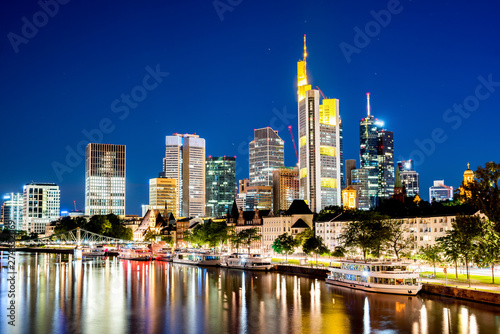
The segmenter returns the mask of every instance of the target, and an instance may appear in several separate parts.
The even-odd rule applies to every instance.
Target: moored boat
[[[231,254],[231,255],[223,257],[221,264],[222,267],[237,269],[249,270],[264,271],[270,270],[273,266],[270,258],[262,258],[260,254],[255,254],[250,257],[246,254]]]
[[[173,263],[188,264],[206,266],[216,266],[220,265],[221,261],[221,256],[216,254],[211,253],[195,252],[180,252],[175,254],[173,258]]]
[[[120,251],[118,258],[123,260],[140,261],[150,261],[154,258],[152,256],[148,251],[138,250],[132,250],[126,249],[128,250],[124,250]]]
[[[419,274],[410,268],[410,264],[401,262],[365,262],[341,261],[341,267],[329,267],[330,273],[326,279],[326,283],[366,291],[384,293],[407,295],[416,295],[420,290],[422,286],[419,279]]]

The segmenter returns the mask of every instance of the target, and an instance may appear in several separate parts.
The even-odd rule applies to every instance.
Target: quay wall
[[[485,303],[491,304],[500,305],[500,293],[489,292],[485,291],[466,289],[460,288],[458,287],[446,286],[424,283],[421,291],[427,293],[457,298],[467,300]]]
[[[16,247],[15,250],[17,252],[38,253],[47,253],[68,254],[73,254],[75,250],[71,249],[67,249],[49,248],[24,248]],[[9,248],[4,247],[0,247],[0,251],[9,251]]]
[[[318,268],[314,268],[302,266],[286,265],[275,265],[274,270],[281,273],[292,274],[314,276],[319,278],[324,279],[327,277],[329,271],[326,269]]]

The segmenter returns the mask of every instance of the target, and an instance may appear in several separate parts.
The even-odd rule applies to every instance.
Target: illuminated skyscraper
[[[254,140],[249,143],[249,177],[251,186],[272,186],[272,175],[273,171],[284,166],[284,141],[279,137],[278,132],[269,127],[259,129],[254,129]]]
[[[208,157],[206,160],[206,215],[210,217],[219,217],[227,214],[228,209],[231,209],[232,205],[235,200],[237,187],[236,180],[236,157]]]
[[[383,129],[383,123],[375,118],[371,115],[370,98],[370,93],[367,93],[367,117],[360,120],[360,167],[368,171],[368,189],[369,203],[371,208],[377,206],[379,198],[390,198],[394,192],[394,180],[395,176],[394,163],[394,147],[393,132]]]
[[[3,196],[4,201],[1,210],[2,210],[1,219],[4,224],[7,221],[13,221],[15,224],[15,229],[20,231],[23,227],[23,194],[21,193],[8,193]]]
[[[453,187],[444,185],[444,180],[436,180],[433,182],[433,186],[429,187],[429,201],[440,201],[453,200]]]
[[[298,169],[297,167],[286,167],[273,171],[273,192],[273,211],[278,214],[280,210],[287,211],[291,204],[292,204],[293,200],[298,199],[299,188]]]
[[[149,209],[159,210],[163,212],[166,207],[167,212],[171,213],[175,216],[177,216],[177,210],[176,212],[177,202],[177,182],[175,179],[165,178],[153,178],[149,180]]]
[[[23,229],[29,233],[36,233],[41,234],[45,233],[45,226],[53,221],[59,219],[60,215],[60,191],[58,186],[53,183],[29,183],[23,187]]]
[[[194,134],[178,134],[176,133],[171,136],[166,136],[166,151],[163,161],[163,171],[160,176],[177,180],[177,206],[176,210],[178,214],[185,217],[200,216],[205,216],[205,140]]]
[[[409,197],[413,197],[419,194],[419,175],[414,169],[414,160],[407,160],[405,161],[401,161],[397,162],[398,168],[399,168],[401,181],[406,190],[406,195]]]
[[[335,205],[340,206],[342,201],[341,192],[343,184],[342,137],[342,124],[339,114],[339,99],[328,99],[324,97],[320,101],[320,91],[312,88],[307,79],[306,61],[307,55],[305,35],[303,60],[297,62],[298,73],[299,157],[299,197],[305,200],[313,212],[318,212],[327,206]]]
[[[85,215],[103,215],[111,213],[117,215],[125,215],[126,185],[126,149],[125,145],[114,145],[110,144],[88,143],[86,150],[86,164],[85,205]]]

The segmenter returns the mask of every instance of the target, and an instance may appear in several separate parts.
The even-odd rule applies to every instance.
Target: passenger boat
[[[174,255],[172,263],[188,264],[206,266],[216,266],[220,265],[221,261],[221,256],[212,253],[194,252],[179,252]]]
[[[152,259],[152,254],[147,251],[143,250],[139,250],[127,249],[128,250],[124,250],[120,251],[118,258],[123,260],[142,261],[151,261]]]
[[[365,262],[341,261],[341,267],[329,267],[330,273],[326,279],[326,283],[366,291],[384,293],[407,295],[416,295],[420,290],[422,286],[419,278],[419,274],[410,268],[410,263],[394,262]]]
[[[82,256],[89,257],[97,257],[104,256],[106,255],[106,251],[102,246],[98,246],[95,248],[83,248],[82,251]]]
[[[262,271],[266,271],[272,269],[271,258],[264,258],[259,254],[255,254],[250,257],[246,254],[232,254],[223,258],[221,262],[221,267],[224,267],[236,269],[251,270]]]
[[[157,261],[173,262],[173,254],[169,252],[160,252],[162,253],[157,253],[154,259]]]

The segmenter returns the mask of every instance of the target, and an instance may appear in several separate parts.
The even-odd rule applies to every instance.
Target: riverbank
[[[463,288],[456,286],[447,286],[430,283],[423,283],[421,292],[437,295],[472,301],[496,305],[500,305],[500,293],[496,292],[488,291],[477,290],[477,288]]]
[[[24,248],[15,248],[16,253],[17,252],[38,253],[65,254],[73,254],[74,250],[69,248],[30,248],[26,247]],[[0,251],[9,251],[9,248],[4,247],[0,247]]]
[[[281,273],[297,275],[306,276],[313,276],[322,279],[326,279],[328,273],[328,269],[314,267],[310,267],[294,265],[274,265],[274,271]]]

